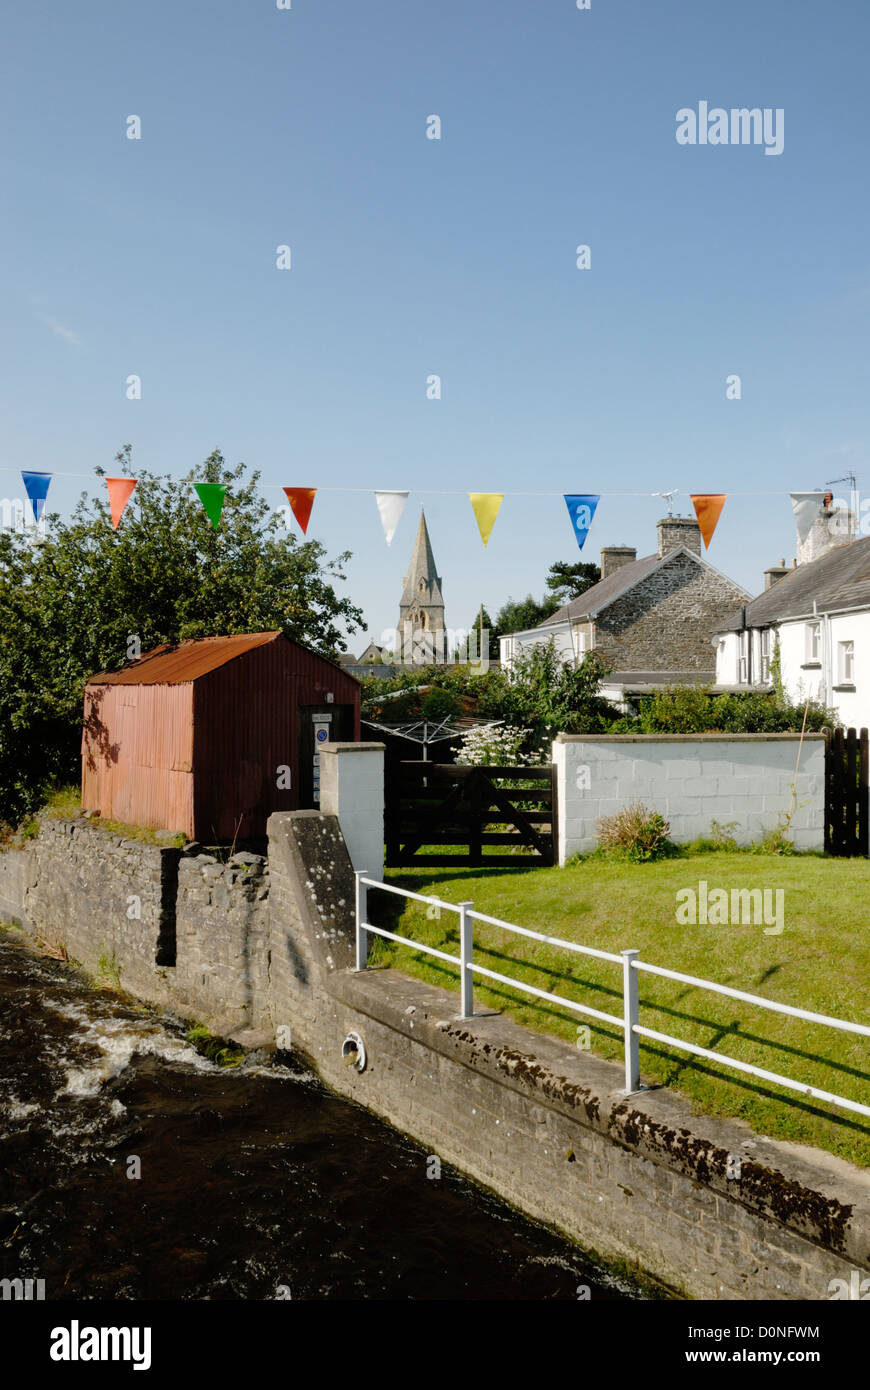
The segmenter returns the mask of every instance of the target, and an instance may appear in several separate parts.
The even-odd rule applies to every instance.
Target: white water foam
[[[165,1032],[160,1025],[147,1020],[137,1021],[111,1016],[93,1020],[82,1005],[53,1002],[52,1006],[57,1013],[79,1025],[78,1033],[70,1041],[96,1048],[100,1055],[93,1063],[67,1069],[65,1086],[57,1092],[57,1096],[91,1097],[97,1095],[104,1084],[120,1075],[135,1055],[152,1055],[168,1063],[184,1065],[200,1071],[215,1071],[215,1067],[191,1046]]]

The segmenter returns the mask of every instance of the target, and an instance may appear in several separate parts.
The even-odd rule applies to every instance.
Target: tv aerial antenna
[[[850,486],[848,521],[848,539],[853,540],[853,528],[856,524],[859,510],[858,503],[857,477],[851,472],[841,477],[827,482],[825,486],[829,488],[841,482],[848,482]]]
[[[667,513],[669,517],[673,515],[673,497],[679,493],[680,489],[674,489],[669,491],[655,492],[651,496],[663,498],[666,502],[667,508]]]

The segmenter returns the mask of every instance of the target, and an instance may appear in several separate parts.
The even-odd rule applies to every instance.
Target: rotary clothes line
[[[582,550],[603,494],[534,494],[494,492],[468,492],[468,496],[483,545],[487,546],[505,496],[562,496],[567,507],[578,548]],[[387,545],[391,543],[410,494],[410,490],[372,490]],[[690,494],[705,547],[709,547],[727,498],[727,494]],[[116,532],[137,485],[137,480],[129,477],[106,477],[106,482],[112,525]],[[307,534],[318,488],[283,486],[289,507],[303,535]],[[205,511],[215,530],[219,528],[228,485],[213,483],[193,483],[194,488]],[[42,517],[51,480],[51,473],[22,471],[22,478],[36,523]],[[809,505],[825,493],[790,494],[799,526],[809,513]],[[329,489],[322,491],[357,492],[365,489]]]

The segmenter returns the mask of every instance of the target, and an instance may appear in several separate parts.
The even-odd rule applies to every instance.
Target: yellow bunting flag
[[[691,499],[693,503],[701,534],[708,549],[728,494],[691,494]]]
[[[468,493],[477,522],[483,544],[487,545],[504,496],[499,493]]]

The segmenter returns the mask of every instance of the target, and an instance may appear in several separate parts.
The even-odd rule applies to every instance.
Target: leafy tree
[[[600,567],[592,562],[556,562],[551,566],[545,581],[547,587],[558,601],[556,606],[560,606],[581,595],[589,588],[600,581],[601,576]]]
[[[342,646],[339,620],[352,631],[362,626],[362,613],[348,598],[339,596],[332,584],[343,579],[347,552],[329,560],[319,542],[298,542],[294,536],[281,534],[281,519],[257,493],[258,472],[247,478],[245,464],[229,468],[218,450],[182,482],[139,470],[137,489],[116,534],[112,529],[107,501],[82,495],[69,522],[53,514],[47,539],[37,543],[31,534],[0,534],[0,819],[14,823],[38,805],[48,788],[78,779],[83,686],[95,671],[119,669],[128,659],[131,636],[144,652],[156,644],[196,637],[278,629],[330,657]],[[190,485],[193,479],[228,485],[219,531],[214,530]],[[130,445],[115,456],[122,475],[133,476]]]
[[[544,597],[539,604],[530,593],[524,600],[509,599],[498,612],[495,621],[495,633],[500,636],[538,626],[554,613],[559,606],[559,601],[552,597]]]

